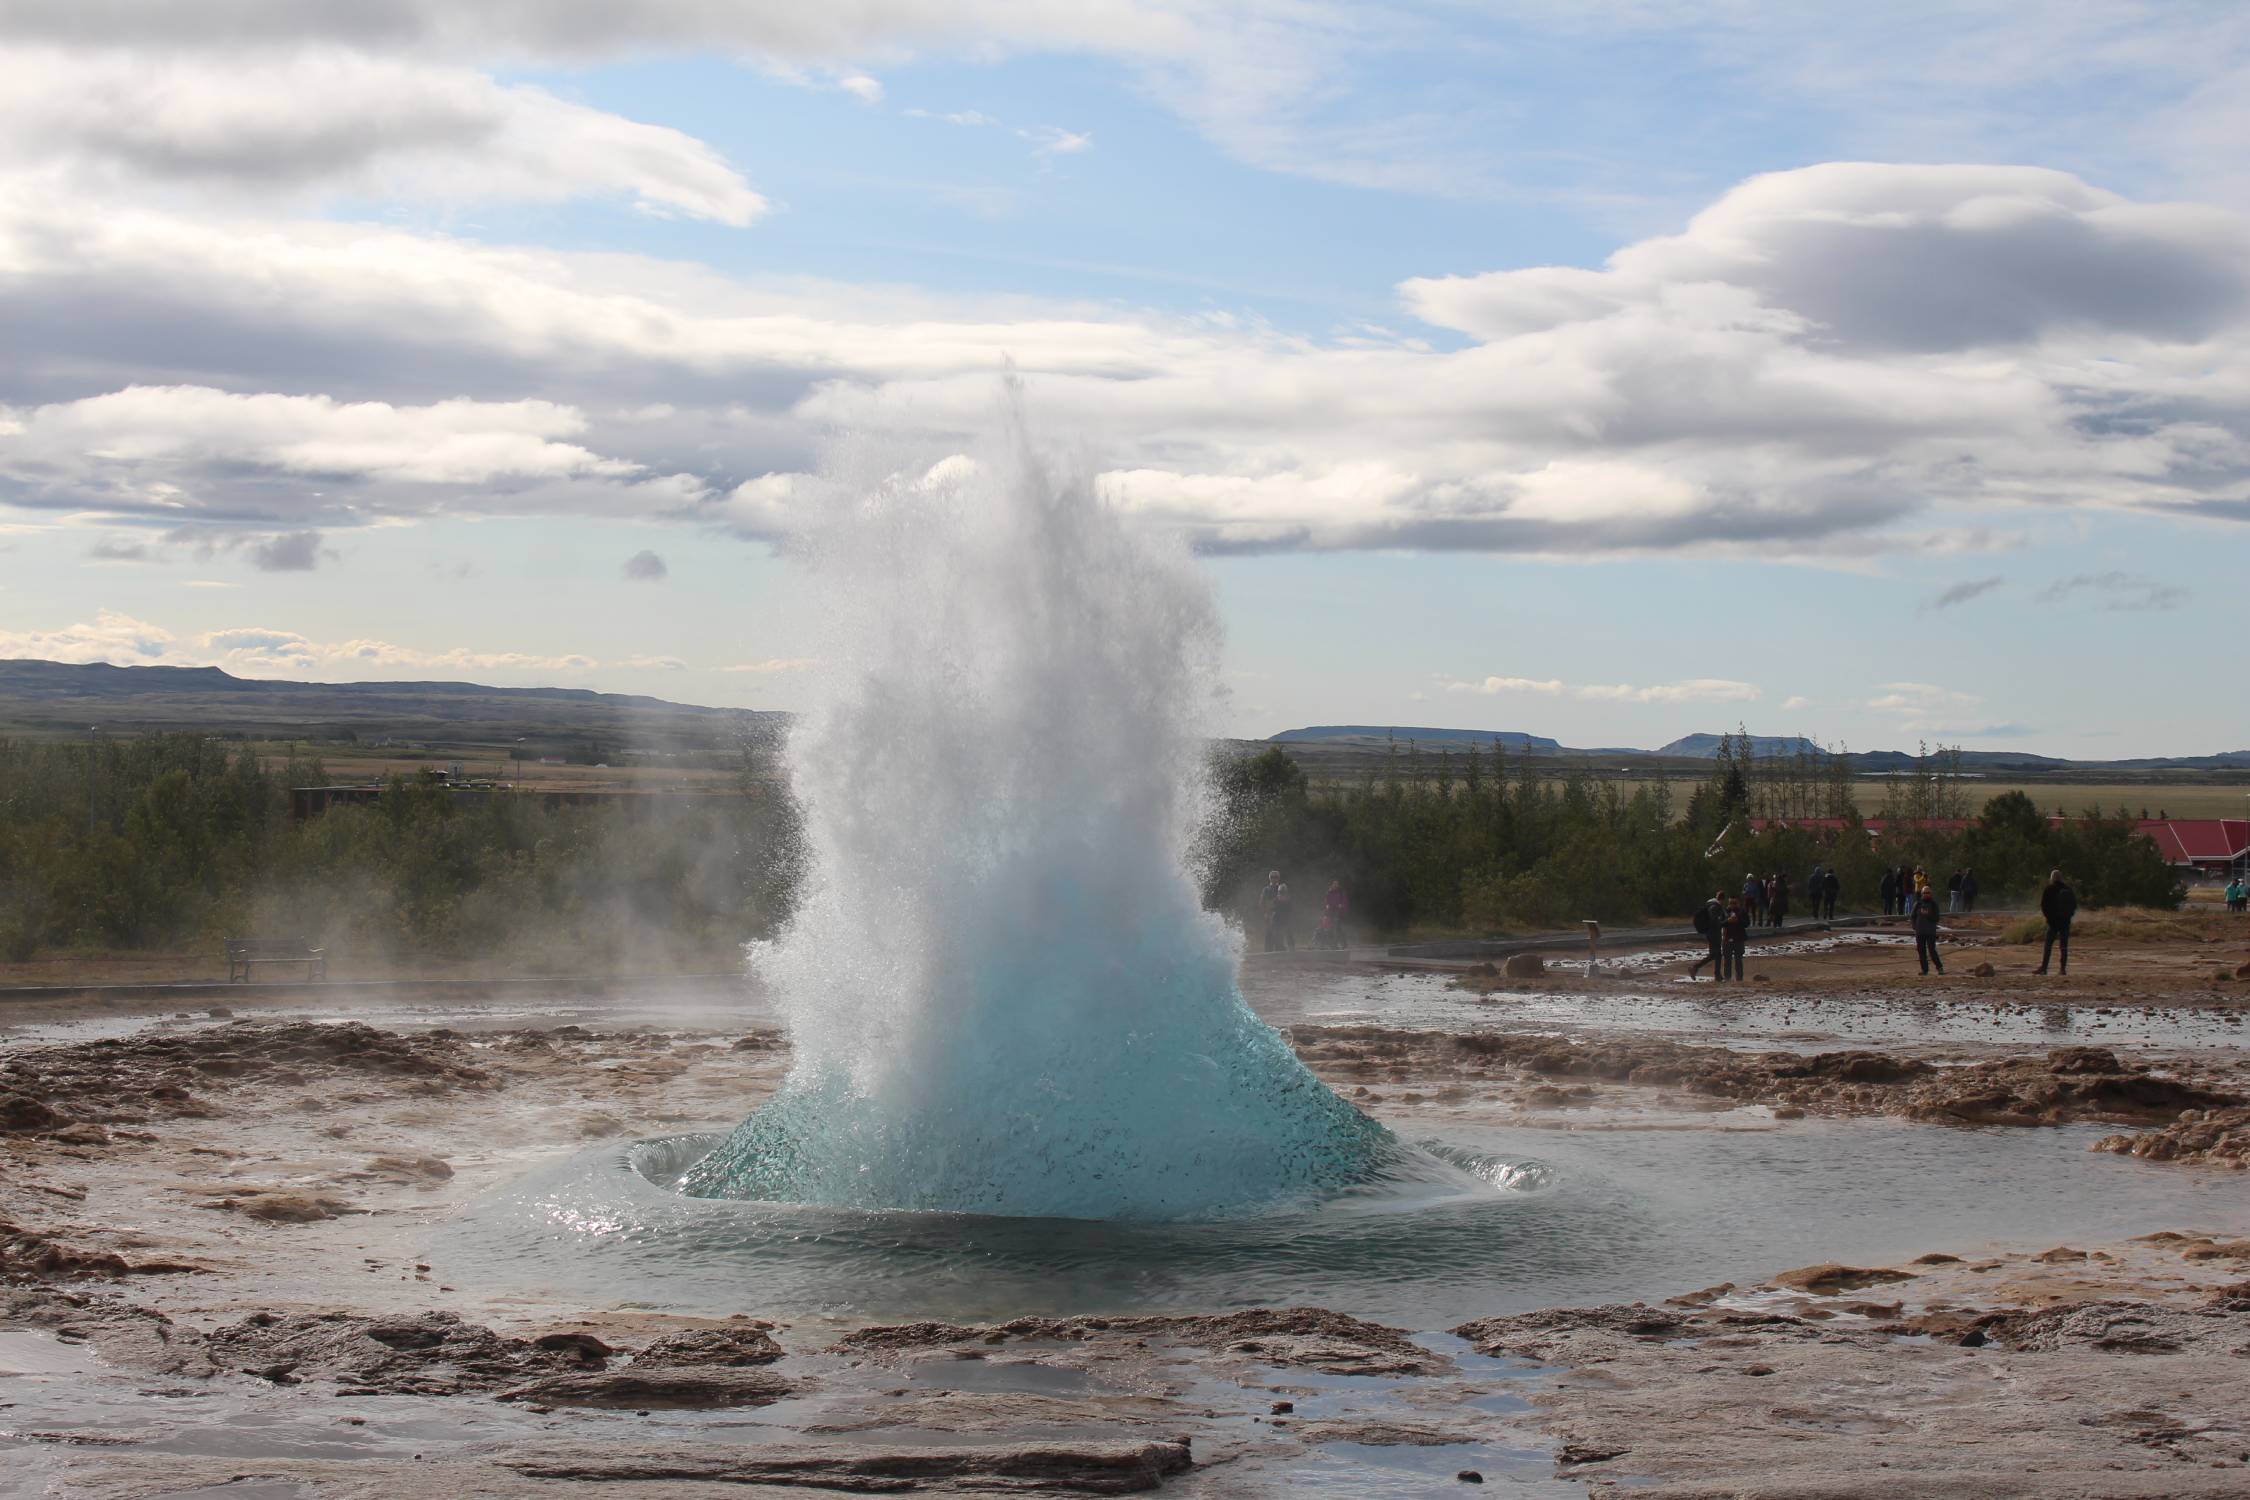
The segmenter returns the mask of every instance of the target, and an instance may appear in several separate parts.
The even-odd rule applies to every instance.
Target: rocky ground
[[[342,1023],[245,1009],[245,1015],[155,1015],[84,1038],[0,1040],[0,1492],[129,1497],[797,1493],[1420,1495],[1502,1482],[1533,1496],[2250,1496],[2250,1205],[2230,1224],[2149,1223],[2138,1240],[2063,1245],[1941,1245],[1887,1264],[1740,1267],[1740,1285],[1652,1287],[1638,1304],[1555,1309],[1412,1330],[1317,1307],[875,1326],[747,1308],[698,1319],[636,1307],[629,1287],[599,1306],[446,1285],[419,1256],[433,1227],[495,1187],[583,1146],[734,1119],[779,1082],[788,1054],[778,1034],[706,1024],[606,1027],[512,1019],[429,1027],[390,1013]],[[2231,1177],[2250,1155],[2250,1071],[2242,1047],[1724,1045],[1586,1026],[1565,1037],[1510,1021],[1532,982],[1470,973],[1453,1030],[1298,1025],[1294,1043],[1324,1079],[1383,1119],[1538,1123],[1758,1115],[1765,1128],[1874,1117],[1964,1133],[2102,1123],[2124,1170]],[[2250,1002],[2198,939],[2139,951],[2129,992],[2107,983],[2124,959],[2085,950],[2060,1003],[2084,1014]],[[1898,956],[1844,953],[1852,973],[1790,979],[1776,957],[1761,994],[1920,998],[1867,968]],[[2001,947],[1990,976],[1945,981],[1999,1009],[2032,1003],[2020,952]],[[1662,966],[1617,983],[1661,994],[1682,984]]]

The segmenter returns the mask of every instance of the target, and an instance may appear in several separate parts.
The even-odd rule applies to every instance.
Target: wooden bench
[[[324,949],[313,946],[301,938],[268,938],[264,939],[227,939],[224,944],[229,965],[228,982],[249,982],[253,966],[261,964],[305,964],[307,980],[326,979],[326,962]]]

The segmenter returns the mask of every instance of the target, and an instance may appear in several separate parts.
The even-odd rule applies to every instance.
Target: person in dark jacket
[[[2077,907],[2077,899],[2074,891],[2065,880],[2060,869],[2051,871],[2049,882],[2042,891],[2040,906],[2047,928],[2041,963],[2034,973],[2045,975],[2056,949],[2060,946],[2060,973],[2067,975],[2070,931]]]
[[[1948,876],[1948,914],[1959,914],[1962,910],[1963,871],[1957,869]]]
[[[1894,910],[1899,894],[1896,869],[1885,867],[1879,883],[1879,891],[1882,913],[1886,917],[1894,914]]]
[[[1691,965],[1690,979],[1696,978],[1705,964],[1714,965],[1714,980],[1724,980],[1722,938],[1722,929],[1725,918],[1724,895],[1716,893],[1693,914],[1694,929],[1707,941],[1708,955]]]
[[[1756,873],[1746,873],[1741,893],[1741,899],[1747,918],[1754,924],[1758,919],[1763,907],[1765,898],[1765,883]]]
[[[1940,910],[1933,889],[1925,888],[1917,898],[1910,912],[1911,925],[1915,938],[1917,956],[1923,976],[1929,974],[1933,967],[1941,976],[1944,972],[1937,944],[1940,920]]]
[[[1961,910],[1965,913],[1973,913],[1979,887],[1973,869],[1965,867],[1962,872],[1961,899]]]
[[[1771,926],[1778,929],[1784,925],[1789,906],[1789,887],[1785,876],[1777,873],[1769,881],[1769,918]]]
[[[1840,875],[1833,869],[1829,869],[1824,872],[1822,879],[1822,890],[1821,911],[1824,920],[1834,920],[1841,888]]]
[[[1751,916],[1739,900],[1730,900],[1721,927],[1722,942],[1720,976],[1722,980],[1730,976],[1738,982],[1744,979],[1744,954],[1747,934],[1751,925]]]

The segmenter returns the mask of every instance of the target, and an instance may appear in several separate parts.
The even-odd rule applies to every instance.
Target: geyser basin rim
[[[1233,1229],[1262,1221],[1297,1225],[1329,1218],[1405,1213],[1536,1193],[1554,1184],[1554,1172],[1543,1163],[1503,1159],[1436,1142],[1409,1143],[1388,1134],[1381,1148],[1369,1157],[1367,1175],[1355,1184],[1248,1212],[1202,1218],[1073,1218],[1046,1216],[1049,1222],[1191,1230],[1200,1224]],[[1014,1224],[1034,1222],[1042,1216],[985,1215],[932,1209],[873,1209],[761,1199],[701,1197],[682,1191],[681,1183],[693,1167],[729,1138],[719,1132],[692,1132],[635,1141],[608,1159],[680,1204],[827,1218],[836,1224],[863,1227],[914,1221],[947,1222],[990,1220]]]

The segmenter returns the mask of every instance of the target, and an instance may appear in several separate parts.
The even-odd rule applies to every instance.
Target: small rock
[[[1989,962],[1981,962],[1970,971],[1973,977],[1984,978],[1994,978],[1998,970]]]
[[[0,1092],[0,1133],[37,1133],[55,1130],[70,1123],[71,1117],[51,1107],[43,1101],[18,1091]]]
[[[1545,962],[1538,954],[1521,953],[1507,956],[1501,972],[1508,978],[1534,978],[1542,976],[1546,970]]]
[[[1458,1472],[1455,1477],[1458,1482],[1479,1485],[1484,1484],[1484,1478],[1480,1472],[1472,1469],[1465,1469]]]
[[[1272,1402],[1270,1409],[1271,1413],[1278,1415],[1292,1413],[1294,1409],[1293,1401],[1283,1400]]]
[[[224,1006],[211,1006],[205,1013],[208,1018],[216,1020],[227,1020],[233,1018],[235,1013],[229,1008]]]
[[[1852,1267],[1833,1262],[1783,1272],[1772,1279],[1772,1285],[1820,1296],[1829,1296],[1874,1285],[1914,1279],[1910,1274],[1889,1269]]]

